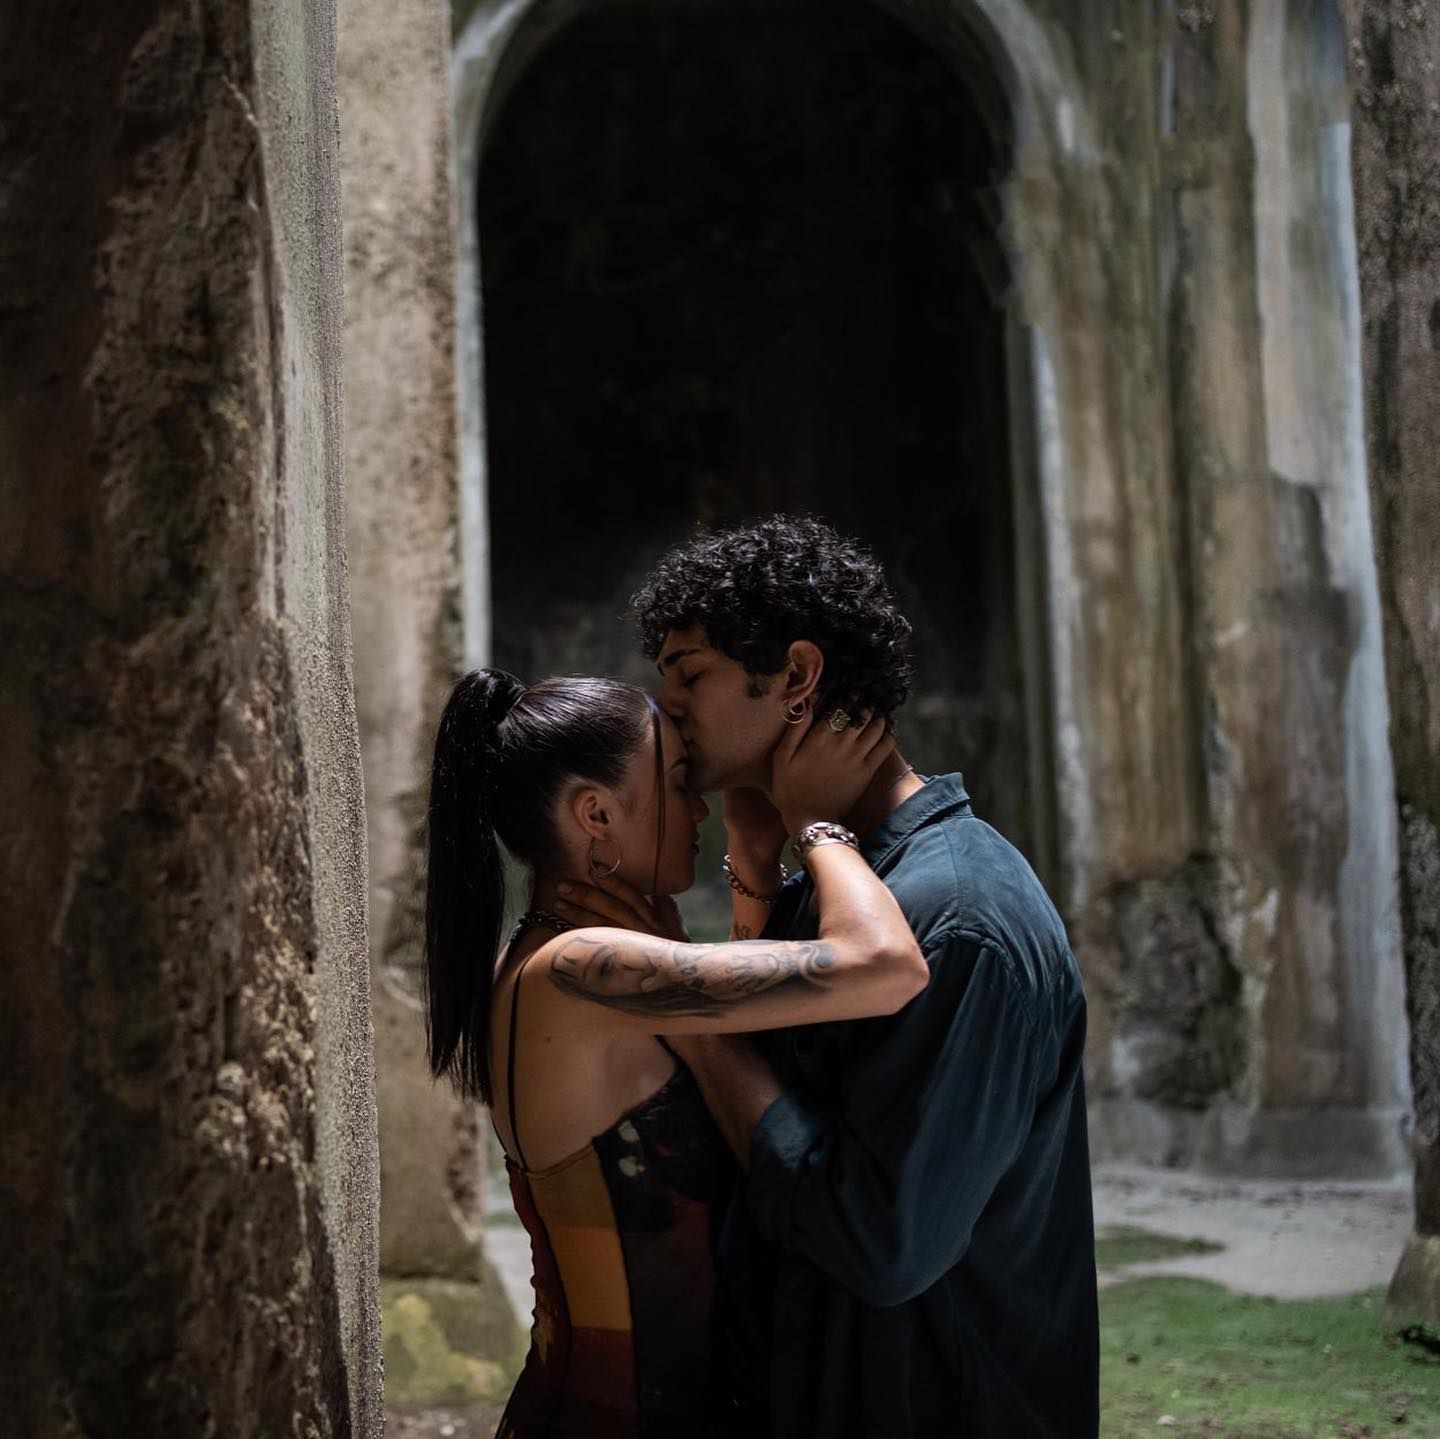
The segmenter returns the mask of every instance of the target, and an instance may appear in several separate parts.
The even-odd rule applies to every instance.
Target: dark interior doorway
[[[775,511],[816,513],[867,539],[886,564],[913,621],[919,685],[900,722],[904,751],[924,769],[964,768],[979,810],[1025,848],[1030,811],[1016,596],[1003,305],[1008,280],[996,199],[1009,151],[974,98],[989,76],[963,76],[902,25],[863,0],[614,0],[586,7],[533,54],[488,130],[478,180],[495,661],[523,676],[600,670],[649,680],[622,615],[632,586],[661,549],[695,528]]]

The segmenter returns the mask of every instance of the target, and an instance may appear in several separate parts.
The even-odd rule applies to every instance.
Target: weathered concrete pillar
[[[460,667],[462,646],[454,359],[454,248],[449,161],[449,11],[441,0],[356,0],[340,10],[339,73],[346,263],[345,349],[349,547],[354,619],[356,696],[366,796],[381,1179],[380,1265],[386,1276],[470,1281],[463,1306],[487,1333],[488,1379],[472,1386],[471,1397],[495,1397],[522,1345],[505,1291],[486,1260],[480,1238],[485,1120],[475,1106],[432,1082],[426,1062],[420,978],[423,913],[423,831],[434,731],[447,689]],[[387,1300],[386,1352],[396,1374],[418,1361],[406,1337],[407,1313]],[[417,1396],[434,1377],[420,1374],[399,1386]]]
[[[1157,209],[1162,146],[1154,129],[1133,119],[1158,107],[1157,19],[1136,11],[1105,75],[1084,74],[1062,22],[1026,26],[1015,11],[1005,15],[1025,106],[1008,220],[1021,280],[1015,308],[1023,333],[1027,384],[1016,383],[1035,456],[1028,544],[1044,577],[1044,609],[1035,650],[1047,668],[1060,864],[1059,899],[1085,972],[1093,1022],[1088,1055],[1096,1149],[1168,1160],[1187,1157],[1168,1117],[1185,1106],[1202,1108],[1230,1081],[1228,1053],[1198,1029],[1224,1006],[1224,963],[1204,934],[1203,824],[1187,625],[1188,579],[1183,553],[1183,510],[1176,492],[1161,312],[1165,271]],[[1017,507],[1027,506],[1025,476],[1017,476]]]
[[[1414,1091],[1415,1225],[1390,1289],[1392,1317],[1440,1324],[1440,246],[1440,10],[1388,0],[1347,0],[1351,72],[1356,98],[1352,147],[1363,316],[1367,448],[1384,621],[1385,653],[1400,833],[1400,888],[1410,1026],[1410,1068]]]
[[[0,1228],[12,1241],[0,1281],[0,1408],[7,1430],[28,1435],[379,1435],[375,1130],[365,922],[363,817],[352,703],[343,525],[339,329],[340,267],[332,6],[263,0],[137,0],[98,8],[39,6],[9,18],[0,58],[0,664],[0,871],[7,900],[0,1034]]]
[[[1378,1173],[1398,1168],[1408,1085],[1396,1056],[1404,1025],[1394,908],[1395,858],[1376,585],[1368,541],[1344,82],[1336,7],[1291,8],[1277,0],[1163,12],[1109,6],[1106,20],[1062,5],[909,4],[916,17],[983,13],[1021,115],[1006,230],[1017,256],[1021,423],[1032,428],[1034,516],[1026,520],[1027,475],[1017,474],[1017,512],[1041,559],[1044,611],[1040,642],[1049,684],[1062,900],[1091,993],[1092,1133],[1099,1151],[1255,1173]]]
[[[1215,860],[1215,927],[1243,978],[1245,1064],[1233,1093],[1210,1117],[1200,1156],[1214,1167],[1254,1172],[1389,1173],[1404,1163],[1399,1129],[1409,1095],[1397,1052],[1403,1029],[1394,905],[1395,855],[1376,593],[1359,408],[1354,256],[1338,14],[1261,1],[1185,17],[1176,36],[1173,165],[1177,293],[1173,309],[1177,452],[1188,503],[1209,844]]]
[[[453,251],[448,168],[448,12],[438,0],[358,0],[340,13],[339,70],[346,274],[345,328],[349,545],[355,641],[356,695],[366,791],[382,1172],[381,1263],[387,1273],[469,1276],[474,1270],[479,1177],[474,1114],[428,1079],[419,998],[423,839],[430,747],[446,687],[457,671],[460,650],[453,330]]]

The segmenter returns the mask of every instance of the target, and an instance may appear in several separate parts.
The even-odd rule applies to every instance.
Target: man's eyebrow
[[[699,646],[686,649],[675,650],[659,660],[657,667],[662,673],[681,659],[701,652]]]

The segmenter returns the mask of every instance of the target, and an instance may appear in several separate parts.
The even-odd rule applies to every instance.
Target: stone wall
[[[1390,1303],[1394,1317],[1440,1323],[1440,169],[1440,12],[1437,7],[1382,0],[1348,0],[1347,13],[1355,102],[1353,151],[1364,336],[1365,388],[1369,474],[1374,506],[1400,836],[1400,889],[1411,1035],[1410,1062],[1414,1090],[1415,1226],[1392,1285]]]
[[[13,1240],[0,1285],[0,1407],[8,1430],[29,1435],[379,1435],[375,1129],[365,923],[363,820],[350,671],[343,523],[339,331],[340,267],[332,6],[138,0],[95,10],[43,5],[9,20],[0,59],[0,305],[6,337],[0,369],[0,859],[8,899],[0,1024],[0,1229]]]

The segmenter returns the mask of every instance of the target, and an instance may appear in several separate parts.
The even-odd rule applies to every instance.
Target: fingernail
[[[569,895],[572,891],[572,886],[567,882],[562,882],[557,886],[559,893]]]

